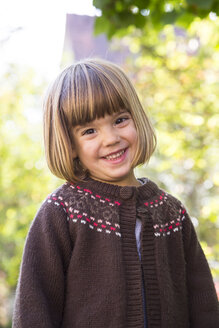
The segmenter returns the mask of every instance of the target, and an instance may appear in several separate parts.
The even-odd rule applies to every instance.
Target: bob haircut
[[[156,145],[156,137],[152,126],[141,104],[134,88],[132,84],[124,72],[116,65],[108,61],[97,59],[87,59],[78,62],[68,67],[60,74],[49,88],[44,101],[44,135],[45,153],[48,166],[52,173],[58,177],[71,182],[81,181],[85,176],[82,167],[77,166],[73,157],[74,142],[73,137],[73,130],[75,126],[82,125],[95,119],[104,117],[106,114],[110,115],[124,109],[131,113],[136,129],[138,137],[136,153],[133,163],[133,168],[148,161],[155,149]]]

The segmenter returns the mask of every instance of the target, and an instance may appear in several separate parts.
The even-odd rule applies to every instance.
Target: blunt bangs
[[[87,64],[79,63],[73,68],[73,72],[71,72],[71,78],[69,78],[69,72],[67,72],[63,82],[62,93],[60,99],[60,105],[68,122],[69,126],[82,125],[93,120],[103,117],[107,114],[111,115],[123,109],[129,110],[129,105],[124,94],[118,91],[118,81],[116,81],[116,76],[112,76],[112,72],[98,68],[98,66],[88,62]]]

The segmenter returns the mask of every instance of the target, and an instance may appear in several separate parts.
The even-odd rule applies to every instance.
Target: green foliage
[[[155,30],[159,31],[167,24],[175,24],[179,26],[188,27],[197,17],[204,18],[208,16],[210,12],[219,13],[219,4],[218,0],[186,0],[182,1],[172,0],[168,1],[162,0],[136,0],[132,1],[126,0],[123,1],[119,0],[93,0],[93,5],[102,11],[102,16],[96,18],[95,29],[96,34],[105,33],[109,39],[118,34],[122,30],[127,29],[130,25],[140,29],[144,27],[149,31],[151,27]]]
[[[191,6],[194,6],[196,8],[204,9],[209,11],[211,9],[214,2],[214,0],[186,0],[187,4]]]
[[[171,26],[166,26],[161,34],[151,33],[148,37],[146,29],[140,33],[136,31],[122,40],[135,54],[126,66],[127,73],[132,71],[132,77],[144,107],[150,112],[157,132],[158,140],[158,147],[148,167],[144,166],[136,170],[140,176],[145,175],[153,179],[164,188],[181,199],[189,210],[211,265],[215,278],[219,279],[219,249],[217,245],[219,238],[219,232],[217,228],[219,224],[219,205],[218,201],[219,187],[219,131],[218,127],[219,121],[219,85],[217,81],[219,56],[215,50],[219,41],[219,37],[217,33],[219,23],[208,20],[198,21],[192,23],[187,31],[177,29]]]
[[[42,115],[41,108],[41,97],[44,83],[36,81],[36,73],[30,70],[18,68],[12,65],[8,69],[4,76],[1,77],[0,101],[1,106],[0,127],[0,156],[1,160],[0,173],[0,259],[0,289],[1,293],[0,308],[0,327],[5,327],[7,323],[8,310],[10,313],[10,307],[8,303],[10,299],[10,294],[15,288],[17,281],[24,242],[30,223],[34,217],[39,206],[48,193],[54,189],[55,185],[55,181],[51,179],[51,176],[46,168],[42,145],[42,133],[40,119]]]

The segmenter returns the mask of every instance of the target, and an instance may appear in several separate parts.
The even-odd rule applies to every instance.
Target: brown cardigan
[[[157,187],[151,180],[139,187],[120,187],[91,180],[86,182],[75,184],[66,183],[49,196],[36,215],[27,237],[16,295],[13,323],[14,328],[56,327],[69,328],[111,328],[144,327],[144,321],[142,298],[142,271],[145,288],[147,327],[178,328],[219,328],[219,318],[218,303],[210,270],[187,212],[178,200]],[[141,245],[141,262],[139,261],[135,236],[135,227],[136,217],[142,220]]]

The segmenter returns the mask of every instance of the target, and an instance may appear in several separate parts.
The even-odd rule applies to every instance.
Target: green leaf
[[[162,15],[161,20],[164,24],[174,24],[176,20],[180,17],[181,13],[176,11],[177,10],[173,10],[173,11],[165,13]]]
[[[93,5],[97,8],[101,9],[103,8],[107,5],[111,3],[111,0],[93,0]]]
[[[132,2],[133,4],[134,5],[140,9],[140,10],[145,9],[149,6],[150,2],[150,0],[136,0]]]
[[[119,12],[123,11],[124,7],[122,2],[120,1],[116,1],[115,6],[116,11]]]
[[[181,26],[182,27],[187,28],[193,21],[195,16],[191,13],[185,11],[185,12],[177,17],[176,21],[177,25]]]
[[[140,14],[136,15],[135,14],[134,21],[134,25],[138,28],[143,28],[146,22],[146,17]]]
[[[197,8],[204,9],[210,9],[214,1],[215,0],[186,0],[186,1],[189,5],[193,5],[197,7]]]

